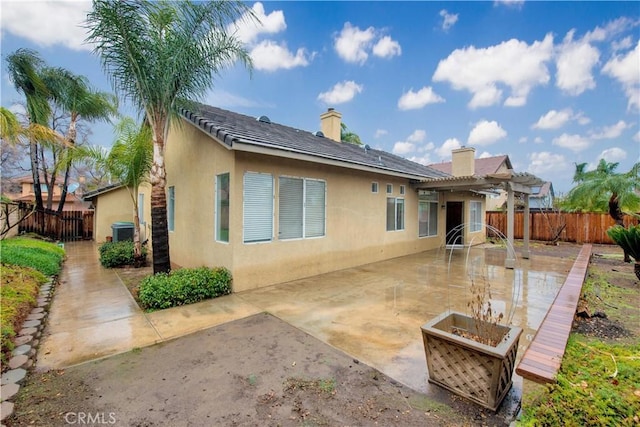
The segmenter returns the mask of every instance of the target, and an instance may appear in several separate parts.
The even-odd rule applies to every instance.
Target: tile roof
[[[491,174],[495,174],[503,163],[507,162],[507,168],[512,169],[511,163],[507,155],[475,159],[475,176],[483,177]],[[452,162],[443,162],[445,163],[430,164],[429,167],[448,174],[452,174]]]
[[[94,198],[100,195],[122,187],[125,186],[121,183],[113,183],[115,184],[110,184],[103,186],[91,191],[89,191],[83,194],[82,199],[85,200],[89,200]]]
[[[377,169],[381,172],[396,174],[412,175],[422,178],[442,178],[450,175],[384,151],[345,143],[338,143],[328,138],[317,136],[313,133],[275,123],[265,123],[252,117],[210,106],[195,103],[191,109],[182,111],[184,117],[189,121],[231,148],[237,143],[247,144],[275,150],[274,155],[279,151],[303,154],[317,158],[319,163],[325,160],[339,161],[346,167],[361,166]]]

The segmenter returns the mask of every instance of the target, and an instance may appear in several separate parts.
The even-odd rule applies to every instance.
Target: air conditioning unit
[[[132,222],[117,222],[112,224],[112,242],[128,241],[126,240],[132,241],[134,232],[134,226]]]

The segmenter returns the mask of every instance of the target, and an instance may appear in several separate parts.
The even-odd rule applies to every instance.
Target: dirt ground
[[[133,426],[196,426],[209,425],[232,426],[449,426],[504,425],[505,421],[474,405],[443,392],[441,396],[426,396],[401,385],[370,367],[268,314],[262,313],[171,341],[58,371],[31,373],[17,400],[14,417],[4,421],[7,426],[59,426],[71,424]],[[633,265],[622,263],[622,256],[616,248],[595,245],[592,261],[593,274],[605,278],[613,286],[626,289],[617,307],[590,307],[591,315],[601,310],[607,317],[595,316],[580,320],[576,325],[599,322],[596,330],[606,339],[636,339],[640,332],[637,309],[640,295],[640,285],[633,274]],[[535,243],[531,251],[553,252],[556,256],[576,258],[576,245],[548,246]]]

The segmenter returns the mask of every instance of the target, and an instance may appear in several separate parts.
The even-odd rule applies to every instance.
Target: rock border
[[[49,312],[50,305],[57,280],[51,277],[45,284],[41,285],[35,308],[34,307],[25,320],[14,341],[16,345],[12,352],[12,356],[8,363],[9,369],[0,376],[0,421],[4,421],[13,415],[15,405],[13,401],[17,395],[21,386],[25,379],[29,370],[35,365],[37,351]]]

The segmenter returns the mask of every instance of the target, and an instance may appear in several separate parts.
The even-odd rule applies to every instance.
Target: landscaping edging
[[[1,375],[0,384],[0,421],[4,421],[14,413],[14,404],[13,400],[17,395],[21,385],[24,381],[28,372],[35,364],[37,351],[48,314],[51,300],[55,286],[55,279],[51,279],[41,286],[36,305],[24,321],[14,341],[16,346],[12,352],[12,356],[8,363],[9,369]]]

